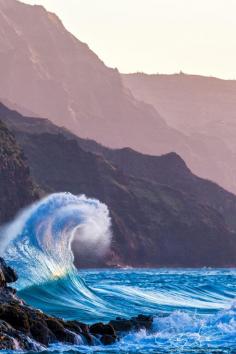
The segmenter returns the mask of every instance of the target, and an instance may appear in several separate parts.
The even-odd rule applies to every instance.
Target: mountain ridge
[[[236,146],[234,137],[236,132],[235,118],[236,106],[236,80],[224,80],[216,78],[184,74],[183,73],[170,75],[158,74],[150,75],[143,73],[137,73],[133,74],[125,74],[122,76],[124,84],[126,85],[136,98],[153,105],[166,120],[168,124],[187,136],[194,152],[203,159],[190,164],[193,171],[202,177],[213,180],[227,189],[235,193],[236,191],[235,174],[236,154]],[[184,153],[182,155],[189,165],[189,157]],[[207,157],[208,163],[205,161],[203,155]]]
[[[130,149],[112,150],[100,146],[95,142],[79,138],[66,130],[57,127],[43,119],[34,118],[25,118],[16,112],[8,110],[5,106],[0,105],[0,117],[14,133],[28,160],[33,177],[42,189],[49,193],[67,191],[76,194],[85,194],[89,197],[96,198],[107,205],[111,213],[114,237],[111,252],[105,261],[106,265],[118,264],[136,266],[219,266],[234,265],[235,260],[234,256],[236,249],[236,226],[233,221],[236,210],[236,197],[210,182],[204,181],[193,175],[182,159],[174,153],[161,157],[145,156]],[[80,258],[75,260],[78,266],[94,266],[93,260],[84,260]],[[207,194],[208,203],[203,198],[206,189],[210,191],[209,184],[213,190]],[[152,168],[145,168],[149,159],[155,162]],[[188,182],[186,188],[175,182],[179,180]],[[127,156],[127,161],[119,162],[120,154]],[[143,175],[136,168],[138,160],[138,167],[143,170]],[[145,176],[147,169],[153,175]]]

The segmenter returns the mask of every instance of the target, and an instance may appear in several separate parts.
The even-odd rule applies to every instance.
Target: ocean
[[[75,319],[91,323],[101,321],[107,321],[118,316],[128,318],[138,314],[150,314],[154,316],[153,330],[149,333],[144,330],[126,335],[117,343],[108,347],[101,346],[89,347],[81,345],[76,346],[67,346],[55,345],[50,349],[58,353],[68,352],[87,353],[211,353],[236,353],[236,306],[234,302],[236,291],[236,269],[129,269],[111,270],[98,269],[96,270],[79,271],[75,278],[68,276],[42,285],[25,289],[19,293],[27,302],[51,314],[68,319]]]
[[[98,341],[93,347],[88,347],[82,341],[75,345],[53,344],[45,353],[186,353],[236,353],[236,269],[134,269],[130,268],[81,270],[76,269],[73,263],[72,241],[80,238],[78,245],[86,253],[86,239],[90,238],[89,246],[90,252],[94,242],[99,257],[111,241],[109,214],[105,206],[97,201],[65,194],[57,194],[48,197],[20,214],[15,221],[3,229],[7,241],[4,245],[4,256],[10,265],[18,271],[19,279],[16,284],[19,294],[27,303],[48,313],[66,319],[71,319],[91,323],[102,321],[106,322],[117,317],[129,318],[139,314],[152,315],[154,319],[151,331],[142,330],[124,334],[117,343],[110,346],[104,346]]]

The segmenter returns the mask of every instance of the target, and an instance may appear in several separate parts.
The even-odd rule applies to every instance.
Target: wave
[[[29,303],[49,313],[60,315],[67,313],[66,318],[72,313],[81,311],[98,314],[108,307],[85,283],[78,275],[78,272],[74,265],[74,251],[78,257],[98,259],[104,256],[110,247],[112,237],[111,222],[108,207],[97,200],[87,198],[83,195],[75,196],[69,193],[56,193],[45,198],[22,211],[13,222],[3,227],[0,231],[0,235],[2,254],[7,261],[19,274],[19,279],[16,284],[17,289]]]
[[[199,270],[151,270],[132,269],[79,271],[75,268],[73,249],[80,257],[103,257],[109,249],[112,241],[111,224],[108,207],[97,200],[65,193],[57,193],[47,197],[26,209],[10,224],[1,229],[1,247],[7,262],[19,272],[19,279],[17,285],[20,295],[30,304],[50,314],[68,319],[76,319],[87,322],[108,321],[117,316],[129,318],[140,313],[154,315],[152,332],[141,331],[125,335],[111,350],[118,352],[143,352],[199,352],[201,348],[206,353],[219,348],[236,349],[236,307],[234,303],[236,291],[236,270],[203,269]],[[95,347],[93,351],[102,352],[109,349]],[[78,349],[83,353],[83,346]]]
[[[73,275],[76,271],[74,265],[74,255],[72,250],[72,246],[78,257],[86,257],[101,258],[108,251],[111,241],[111,222],[108,209],[105,205],[94,199],[89,199],[84,196],[75,196],[69,193],[59,193],[51,195],[32,205],[19,214],[14,221],[1,229],[1,243],[5,259],[16,269],[20,271],[20,279],[17,285],[19,289],[32,285],[39,284],[69,274]]]

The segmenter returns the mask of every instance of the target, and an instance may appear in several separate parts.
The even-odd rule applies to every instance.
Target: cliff
[[[168,126],[155,109],[148,105],[135,99],[124,86],[119,72],[115,69],[108,68],[88,46],[69,33],[56,15],[47,11],[41,6],[31,6],[15,0],[0,2],[0,75],[1,79],[0,90],[0,96],[17,106],[23,114],[27,111],[33,112],[37,116],[48,118],[57,125],[62,125],[84,138],[91,138],[110,146],[122,147],[130,144],[136,149],[140,149],[164,152],[169,149],[169,142],[174,141],[175,145],[183,144],[181,134]],[[136,129],[135,135],[133,129],[134,125]]]
[[[226,266],[235,265],[236,243],[236,229],[234,219],[236,208],[236,197],[213,183],[194,176],[180,157],[174,153],[158,157],[143,155],[129,149],[117,150],[111,150],[103,147],[91,141],[80,139],[62,128],[55,127],[48,121],[36,118],[26,118],[2,106],[0,110],[0,116],[14,132],[28,159],[33,176],[42,189],[48,192],[67,191],[76,194],[84,193],[89,197],[94,197],[107,204],[111,213],[114,237],[112,247],[112,253],[106,262],[125,264],[136,266]],[[76,261],[80,265],[89,266],[89,260],[80,259]]]
[[[22,208],[36,200],[39,196],[37,187],[33,182],[30,175],[30,171],[22,151],[17,144],[13,135],[9,131],[4,124],[0,120],[0,224],[8,221]]]
[[[159,113],[158,105],[150,105],[145,96],[139,98],[123,79],[118,71],[107,67],[89,47],[67,31],[58,17],[47,11],[41,6],[31,6],[14,0],[0,2],[0,75],[1,79],[0,88],[0,97],[23,113],[34,112],[29,115],[48,118],[57,125],[64,126],[83,138],[89,138],[112,148],[119,148],[130,147],[145,154],[158,155],[174,151],[182,157],[194,173],[204,178],[210,179],[232,191],[236,191],[235,177],[235,153],[231,151],[226,141],[221,139],[220,135],[209,134],[205,136],[202,131],[195,129],[195,133],[190,136],[188,131],[176,129],[166,111],[172,107],[180,104],[181,109],[178,113],[178,120],[182,119],[182,114],[188,106],[187,112],[184,116],[183,123],[187,126],[186,120],[198,122],[199,111],[204,118],[210,107],[205,105],[204,95],[198,96],[195,100],[195,90],[191,97],[191,87],[186,89],[187,95],[184,103],[179,102],[179,86],[174,89],[169,85],[168,90],[163,88],[162,101],[166,102],[166,110],[161,105]],[[223,95],[233,104],[233,97],[227,89]],[[230,134],[232,123],[232,118],[229,124],[225,125]],[[219,112],[223,113],[226,106],[223,102]],[[214,100],[222,103],[217,92]],[[220,121],[216,124],[221,132],[221,125]],[[212,92],[213,83],[208,91]],[[213,132],[212,127],[208,130]]]

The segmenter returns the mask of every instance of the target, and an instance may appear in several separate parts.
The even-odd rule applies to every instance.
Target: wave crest
[[[74,255],[72,251],[72,244],[77,256],[85,258],[99,258],[104,256],[109,249],[112,237],[111,228],[111,222],[108,209],[106,205],[94,199],[88,199],[85,195],[77,196],[68,193],[56,193],[47,197],[27,208],[17,216],[15,220],[1,229],[1,239],[4,258],[20,273],[20,279],[17,285],[19,289],[51,280],[56,277],[60,277],[67,274],[75,271],[74,264]]]

